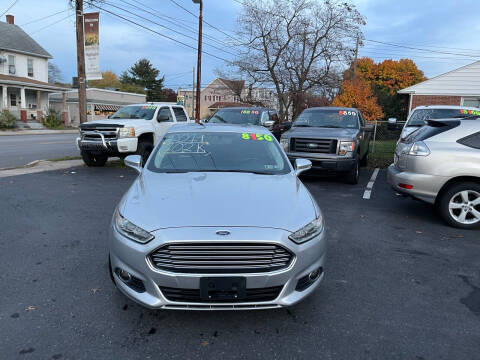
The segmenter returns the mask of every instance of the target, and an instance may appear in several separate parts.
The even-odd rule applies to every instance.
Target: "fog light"
[[[313,271],[309,274],[309,279],[310,281],[314,281],[317,280],[320,274],[320,270],[318,269],[317,269]]]
[[[123,282],[127,283],[131,282],[132,278],[132,275],[126,271],[122,269],[117,268],[115,272],[120,278]]]

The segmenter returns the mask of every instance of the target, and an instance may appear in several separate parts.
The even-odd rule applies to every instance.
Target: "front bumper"
[[[284,247],[294,254],[294,259],[288,267],[277,271],[261,273],[225,273],[219,274],[185,273],[169,272],[155,268],[148,258],[149,254],[160,246],[167,244],[186,242],[191,243],[195,241],[213,243],[220,241],[211,237],[215,233],[215,229],[209,228],[187,228],[167,229],[154,232],[155,239],[146,245],[139,244],[122,236],[112,225],[109,234],[111,268],[113,273],[117,268],[127,271],[142,281],[145,287],[145,292],[139,292],[126,285],[117,274],[113,274],[114,280],[119,290],[133,300],[148,308],[157,309],[221,310],[230,309],[254,309],[277,308],[293,305],[313,292],[323,279],[324,275],[326,251],[326,237],[325,230],[316,238],[311,240],[304,244],[298,245],[289,240],[287,231],[275,229],[255,228],[221,228],[232,232],[228,240],[219,239],[223,242],[253,242],[276,244]],[[200,290],[200,278],[210,276],[221,277],[236,276],[245,277],[247,290],[282,286],[280,293],[274,300],[268,301],[244,302],[182,302],[168,300],[163,294],[159,287]],[[321,268],[321,275],[308,287],[302,291],[295,290],[299,281],[313,271]]]
[[[138,143],[138,138],[125,138],[113,140],[96,141],[92,140],[86,140],[82,138],[78,137],[76,140],[77,148],[81,150],[98,153],[108,153],[112,154],[119,153],[132,153],[136,152]]]
[[[396,168],[394,164],[391,164],[388,169],[387,174],[387,179],[390,185],[397,191],[401,193],[406,194],[432,204],[434,204],[438,193],[446,181],[444,177],[432,175],[420,174],[406,171],[402,171]],[[400,184],[404,184],[413,186],[412,189],[406,189],[398,185]]]
[[[339,172],[347,172],[352,170],[355,166],[355,159],[348,157],[344,157],[336,155],[332,155],[322,154],[321,155],[308,153],[289,152],[287,155],[292,164],[299,158],[311,160],[312,164],[312,170],[326,171]]]

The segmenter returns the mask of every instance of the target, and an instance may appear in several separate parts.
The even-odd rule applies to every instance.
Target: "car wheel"
[[[476,183],[469,183],[458,183],[448,188],[441,196],[437,204],[439,212],[442,217],[449,225],[460,228],[467,229],[471,229],[480,227],[480,184]]]
[[[153,145],[151,143],[147,142],[140,142],[137,148],[137,150],[136,154],[141,156],[142,160],[142,167],[145,165],[153,149]]]
[[[108,155],[94,155],[86,151],[82,150],[81,152],[81,156],[85,164],[90,167],[100,167],[104,166],[108,159]]]
[[[367,148],[367,151],[365,155],[361,160],[360,164],[363,168],[364,167],[368,166],[368,160],[369,148]]]
[[[355,158],[354,166],[353,169],[346,174],[345,179],[348,184],[358,184],[359,178],[359,169],[360,165],[359,162],[359,158],[358,153]]]

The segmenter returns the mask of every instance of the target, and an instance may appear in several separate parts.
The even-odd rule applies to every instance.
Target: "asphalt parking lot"
[[[480,352],[480,232],[458,230],[445,226],[428,205],[396,194],[387,186],[385,170],[380,171],[369,200],[362,198],[372,170],[362,170],[360,185],[346,185],[335,178],[304,178],[304,182],[318,201],[325,214],[329,239],[329,252],[325,280],[316,292],[302,303],[288,309],[230,312],[151,311],[140,307],[116,291],[108,278],[106,232],[116,203],[135,177],[133,170],[122,168],[87,168],[83,167],[0,179],[0,349],[0,359],[122,359],[169,358],[178,359],[223,358],[300,359],[478,359]]]

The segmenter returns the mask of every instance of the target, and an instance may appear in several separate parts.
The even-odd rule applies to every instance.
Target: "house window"
[[[468,107],[480,107],[480,98],[463,98],[463,106]]]
[[[16,94],[10,94],[10,106],[15,107],[17,106],[17,101]]]
[[[205,94],[205,101],[207,101],[207,96]]]
[[[16,73],[15,64],[15,56],[13,55],[8,55],[9,74],[14,74]]]
[[[33,77],[34,75],[33,63],[33,59],[29,58],[28,60],[27,58],[28,75],[29,77]]]

